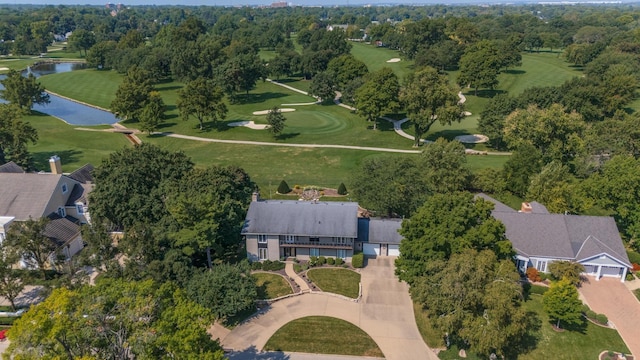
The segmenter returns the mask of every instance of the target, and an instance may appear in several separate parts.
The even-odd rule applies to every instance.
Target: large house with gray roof
[[[478,196],[494,203],[493,216],[504,224],[506,229],[506,236],[511,242],[516,254],[517,268],[524,273],[528,267],[535,267],[538,271],[546,273],[550,264],[554,261],[574,261],[584,265],[585,273],[599,279],[603,277],[615,277],[624,280],[631,265],[613,217],[552,214],[541,204],[535,202],[523,204],[519,212],[484,194]]]
[[[399,245],[401,238],[397,231],[401,220],[358,218],[359,205],[355,202],[332,202],[277,200],[261,200],[256,196],[250,205],[242,231],[246,244],[247,257],[252,261],[276,260],[289,257],[295,257],[301,260],[307,260],[312,256],[335,257],[350,261],[355,251],[363,251],[366,255],[381,256],[399,254]]]
[[[57,253],[69,258],[82,249],[84,245],[80,231],[80,225],[90,222],[87,197],[92,185],[91,165],[86,165],[70,174],[62,174],[60,160],[56,155],[50,159],[51,173],[26,173],[17,165],[10,163],[0,166],[0,241],[4,240],[12,223],[45,217],[49,219],[44,235],[59,246]]]

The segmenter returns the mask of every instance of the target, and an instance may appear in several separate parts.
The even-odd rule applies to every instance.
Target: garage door
[[[620,276],[621,268],[617,267],[614,267],[602,266],[601,273],[602,276]]]
[[[370,244],[366,243],[364,244],[363,245],[363,251],[365,255],[377,256],[380,255],[380,245],[378,244]]]
[[[592,275],[597,273],[597,266],[593,265],[584,265],[585,271],[586,274],[590,274]]]
[[[400,245],[388,245],[388,255],[391,256],[398,256],[400,255],[399,246]]]

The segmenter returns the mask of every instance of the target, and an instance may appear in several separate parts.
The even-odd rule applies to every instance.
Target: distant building
[[[279,1],[281,2],[273,2],[270,7],[273,8],[281,8],[288,7],[288,3],[284,1]]]

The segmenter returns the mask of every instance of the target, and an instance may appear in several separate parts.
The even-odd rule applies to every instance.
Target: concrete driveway
[[[583,283],[579,290],[585,300],[592,310],[606,315],[609,321],[613,323],[629,349],[636,358],[640,355],[640,303],[630,291],[619,279],[609,278],[603,278],[597,281],[592,277],[588,277],[588,280]]]
[[[238,352],[254,352],[262,349],[268,340],[280,327],[293,320],[308,316],[327,316],[339,318],[352,323],[367,333],[378,345],[386,358],[391,360],[420,359],[438,360],[436,354],[425,345],[418,331],[413,314],[413,308],[406,284],[398,282],[394,275],[394,257],[380,257],[376,259],[367,259],[368,264],[362,271],[363,298],[360,304],[350,301],[323,294],[307,294],[278,301],[252,318],[237,327],[221,340],[223,347]]]

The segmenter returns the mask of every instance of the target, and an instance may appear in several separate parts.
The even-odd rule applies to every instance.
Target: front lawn
[[[274,274],[266,273],[255,273],[251,275],[256,279],[256,283],[258,292],[258,299],[272,299],[276,298],[293,293],[292,289],[288,282],[282,276]]]
[[[640,289],[637,289],[633,291],[634,294],[639,301],[640,301]]]
[[[269,340],[265,346],[264,350],[271,351],[282,351],[360,356],[383,357],[383,353],[372,339],[365,332],[349,322],[337,318],[318,316],[311,316],[291,321],[278,330]]]
[[[359,286],[361,275],[358,273],[350,270],[338,268],[321,268],[317,269],[312,269],[307,272],[307,277],[323,291],[342,295],[351,298],[357,298],[359,294]]]

